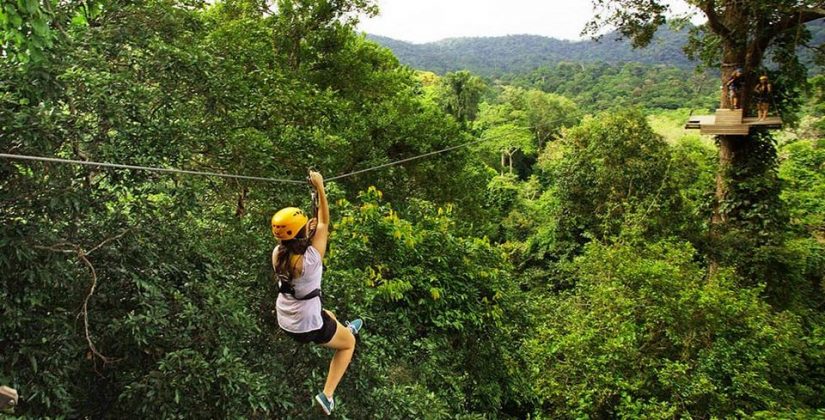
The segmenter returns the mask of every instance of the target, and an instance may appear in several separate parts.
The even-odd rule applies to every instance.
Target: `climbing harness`
[[[322,295],[320,288],[316,288],[306,295],[302,297],[298,297],[295,293],[296,293],[294,287],[291,282],[291,275],[278,274],[279,287],[278,292],[281,294],[286,294],[291,296],[297,300],[309,300],[319,296],[319,299]]]

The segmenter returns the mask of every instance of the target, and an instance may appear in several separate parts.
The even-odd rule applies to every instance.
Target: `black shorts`
[[[337,330],[337,322],[328,315],[327,312],[322,310],[321,313],[323,324],[319,329],[307,332],[299,333],[291,332],[284,330],[286,334],[301,343],[307,343],[312,342],[318,344],[325,344],[332,340]]]

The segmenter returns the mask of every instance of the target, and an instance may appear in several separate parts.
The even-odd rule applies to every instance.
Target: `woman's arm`
[[[322,259],[324,257],[328,239],[329,231],[329,223],[330,217],[328,204],[324,189],[323,178],[320,173],[311,170],[310,175],[310,180],[317,191],[318,201],[318,220],[316,229],[312,241],[312,245],[319,253]]]

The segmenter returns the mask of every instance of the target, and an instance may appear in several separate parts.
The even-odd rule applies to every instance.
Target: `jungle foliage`
[[[352,364],[336,394],[336,412],[347,418],[540,418],[809,417],[825,414],[825,179],[823,80],[813,77],[811,94],[802,98],[805,129],[776,138],[765,132],[742,158],[751,162],[730,195],[728,231],[716,238],[709,234],[718,157],[713,142],[697,136],[665,138],[651,126],[648,112],[687,106],[673,98],[693,97],[695,107],[713,106],[714,87],[686,82],[686,71],[665,67],[566,63],[492,83],[466,70],[437,75],[403,67],[391,52],[354,32],[357,16],[377,12],[369,0],[187,1],[169,0],[91,2],[24,1],[0,6],[0,144],[3,152],[301,180],[310,166],[331,177],[481,139],[472,146],[328,182],[333,225],[324,279],[324,304],[342,320],[361,316],[366,322]],[[0,175],[0,383],[18,388],[22,404],[11,414],[28,418],[307,418],[317,413],[311,398],[322,385],[331,353],[323,347],[298,345],[278,329],[273,309],[277,290],[270,263],[269,217],[281,206],[309,206],[308,188],[300,185],[2,160]]]
[[[642,107],[648,109],[669,109],[690,108],[698,112],[712,111],[718,104],[718,78],[709,72],[700,73],[663,64],[649,65],[634,63],[611,65],[604,63],[589,64],[578,62],[563,62],[552,66],[538,68],[528,73],[508,75],[502,78],[508,83],[555,93],[572,99],[587,111],[596,112],[617,107]]]

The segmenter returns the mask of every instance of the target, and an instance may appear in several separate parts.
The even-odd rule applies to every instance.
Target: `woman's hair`
[[[311,240],[306,237],[305,229],[302,227],[294,238],[290,240],[282,241],[277,248],[277,263],[275,268],[276,274],[279,279],[285,279],[290,282],[293,276],[292,273],[293,269],[291,261],[293,255],[303,255],[311,244]]]

